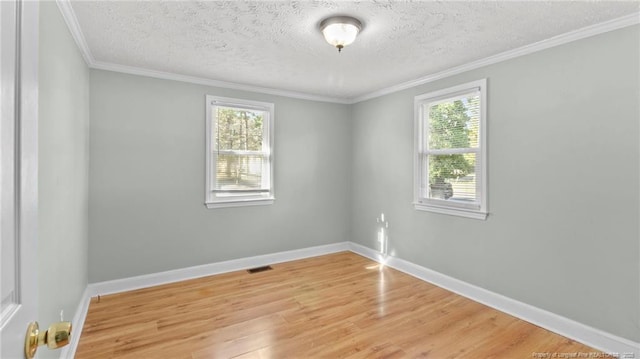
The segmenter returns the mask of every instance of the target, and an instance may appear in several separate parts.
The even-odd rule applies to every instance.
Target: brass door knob
[[[39,330],[39,326],[37,322],[33,322],[29,324],[25,340],[25,355],[27,359],[31,359],[35,356],[38,346],[46,344],[49,349],[55,349],[68,345],[70,339],[72,327],[71,323],[63,321],[52,324],[47,330],[42,332]]]

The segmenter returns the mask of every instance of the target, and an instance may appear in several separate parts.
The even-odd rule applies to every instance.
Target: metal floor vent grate
[[[247,268],[247,272],[251,274],[257,273],[270,270],[274,269],[270,266],[268,265],[266,266],[259,267],[248,269]]]

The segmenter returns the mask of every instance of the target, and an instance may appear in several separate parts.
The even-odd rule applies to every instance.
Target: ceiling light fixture
[[[336,16],[324,19],[320,24],[320,29],[328,43],[337,48],[339,52],[346,46],[354,42],[356,37],[362,28],[361,22],[355,18],[347,16]]]

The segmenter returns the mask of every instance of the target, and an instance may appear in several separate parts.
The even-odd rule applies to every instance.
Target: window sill
[[[482,220],[486,220],[488,213],[479,211],[463,209],[455,208],[447,208],[435,206],[428,205],[421,203],[413,203],[416,210],[426,211],[448,215],[456,216],[475,219]]]
[[[226,201],[206,202],[205,205],[208,209],[235,207],[255,206],[262,205],[270,205],[274,203],[275,199],[273,198],[266,198],[262,199],[250,199],[240,200]]]

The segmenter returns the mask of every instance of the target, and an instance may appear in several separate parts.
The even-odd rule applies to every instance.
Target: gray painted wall
[[[89,281],[96,282],[222,261],[349,240],[350,216],[350,108],[345,105],[315,102],[204,86],[91,69],[91,137]],[[214,209],[204,207],[205,156],[205,98],[206,94],[250,99],[275,103],[275,204],[268,206]]]
[[[96,282],[275,252],[350,240],[376,249],[376,219],[383,211],[390,222],[390,251],[395,256],[631,340],[640,341],[640,255],[638,219],[640,215],[639,26],[634,26],[521,57],[351,106],[314,102],[95,70],[91,70],[91,125],[89,281]],[[489,217],[486,222],[413,210],[412,204],[413,146],[413,96],[484,77],[488,78],[488,110]],[[275,168],[276,204],[268,206],[206,210],[203,204],[204,170],[204,99],[206,94],[274,102],[276,106],[275,139]]]
[[[39,305],[38,322],[46,328],[49,324],[60,320],[59,313],[63,308],[66,320],[72,320],[87,284],[88,273],[87,258],[88,236],[89,104],[89,71],[55,3],[43,1],[40,5],[39,90],[39,170],[38,187],[39,192],[38,235]],[[40,358],[59,357],[59,351],[41,349],[37,352]]]
[[[639,26],[634,26],[539,52],[354,105],[352,109],[353,133],[352,240],[376,249],[376,218],[383,211],[389,222],[389,250],[396,256],[501,294],[632,340],[640,341],[639,205],[640,119]],[[416,95],[486,77],[488,81],[488,138],[489,216],[487,222],[413,210],[412,204],[413,158],[413,99]]]

